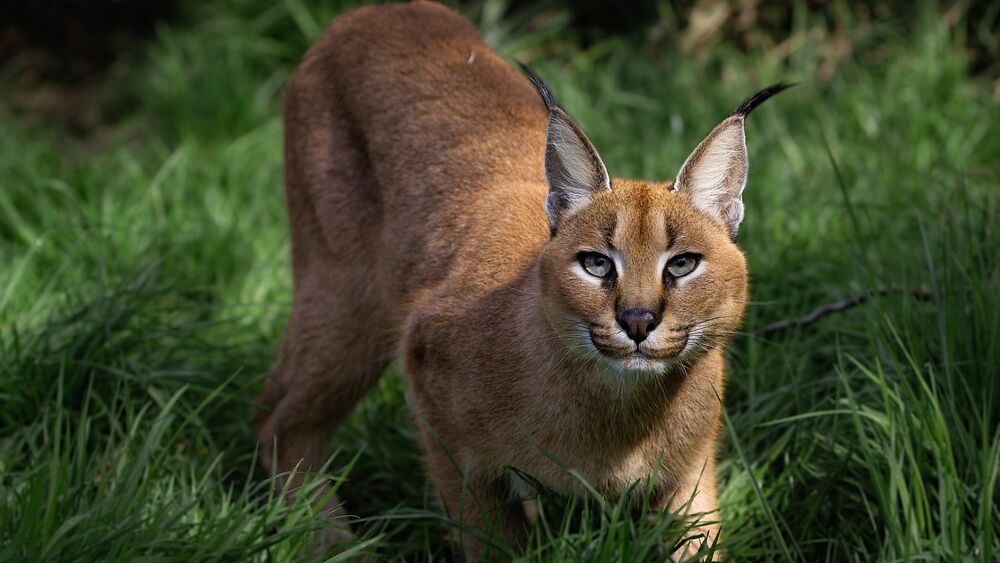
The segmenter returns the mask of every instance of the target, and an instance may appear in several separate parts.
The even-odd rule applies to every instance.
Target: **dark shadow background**
[[[135,106],[126,99],[116,98],[100,87],[117,65],[137,55],[139,44],[154,37],[161,22],[182,22],[197,16],[192,8],[214,1],[168,0],[37,0],[10,3],[0,24],[0,60],[8,61],[5,73],[16,75],[4,104],[15,113],[27,113],[44,120],[52,119],[63,122],[71,134],[82,135],[102,121],[111,120]],[[504,2],[472,1],[448,3],[465,8],[485,7],[499,10],[501,18],[527,18],[527,28],[557,12],[567,17],[568,30],[582,47],[617,35],[655,44],[678,38],[687,51],[694,55],[724,41],[743,50],[780,48],[804,14],[823,19],[832,30],[843,26],[845,20],[862,27],[868,22],[891,22],[906,34],[919,17],[915,3],[903,0],[857,2],[729,0],[639,0],[618,3],[610,0],[546,1],[512,0]],[[968,2],[956,1],[946,5],[939,16],[962,29],[956,30],[964,38],[973,75],[994,73],[1000,53],[1000,3],[983,0]],[[844,31],[844,56],[850,56],[849,40]]]

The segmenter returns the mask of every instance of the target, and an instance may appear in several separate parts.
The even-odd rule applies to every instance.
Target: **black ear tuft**
[[[548,110],[551,111],[560,107],[559,103],[550,89],[541,78],[529,67],[525,63],[517,62],[523,72],[532,84],[541,98]]]
[[[755,108],[774,95],[779,93],[786,89],[796,85],[796,83],[779,83],[768,87],[760,91],[753,95],[741,104],[728,115],[735,116],[745,117],[751,113]]]

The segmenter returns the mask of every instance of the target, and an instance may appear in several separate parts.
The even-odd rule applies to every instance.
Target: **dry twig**
[[[803,317],[791,319],[784,319],[770,323],[761,330],[747,335],[753,337],[768,337],[785,332],[796,327],[803,327],[812,324],[829,315],[846,311],[865,303],[870,297],[899,293],[909,293],[913,298],[923,301],[928,301],[932,299],[932,293],[919,288],[910,288],[893,286],[866,291],[850,298],[819,306]]]

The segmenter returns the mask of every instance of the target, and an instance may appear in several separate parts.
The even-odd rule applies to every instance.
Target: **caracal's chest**
[[[653,479],[658,488],[668,487],[677,481],[677,476],[672,474],[671,463],[663,463],[663,455],[655,455],[650,448],[637,448],[615,455],[603,454],[597,451],[558,456],[558,461],[538,450],[534,453],[520,452],[510,465],[551,491],[561,495],[585,495],[592,489],[613,499],[638,482],[637,492],[641,493],[645,488],[648,479]],[[515,474],[510,475],[511,494],[517,498],[531,497],[535,492],[533,486]],[[548,452],[551,456],[556,456],[555,452]]]

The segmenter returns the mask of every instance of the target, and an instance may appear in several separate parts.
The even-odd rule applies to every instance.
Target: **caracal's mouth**
[[[689,333],[685,330],[669,336],[657,339],[655,347],[648,338],[638,343],[629,340],[627,344],[604,338],[599,334],[590,333],[590,341],[597,353],[612,364],[626,369],[646,371],[659,371],[677,362],[679,356],[686,351],[689,341]]]

